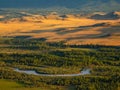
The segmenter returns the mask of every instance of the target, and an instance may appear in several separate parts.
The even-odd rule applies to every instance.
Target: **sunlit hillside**
[[[19,36],[27,36],[29,37],[25,39],[39,38],[43,38],[46,39],[46,42],[56,42],[63,41],[67,44],[80,44],[78,45],[85,44],[91,44],[110,45],[120,45],[120,40],[119,42],[120,36],[120,28],[119,30],[120,24],[120,19],[106,19],[108,20],[102,19],[91,19],[88,17],[79,16],[79,17],[72,15],[68,15],[65,17],[54,14],[53,15],[41,16],[43,15],[38,15],[24,16],[20,18],[13,18],[1,21],[0,24],[0,36],[10,36],[14,37]],[[1,18],[5,18],[3,17],[1,16]]]

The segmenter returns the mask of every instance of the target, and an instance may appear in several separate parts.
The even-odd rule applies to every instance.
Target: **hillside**
[[[87,17],[91,15],[83,15],[85,16],[78,14],[65,14],[61,15],[54,12],[51,13],[46,15],[35,14],[31,14],[27,12],[18,12],[20,13],[15,13],[13,16],[13,13],[8,15],[8,14],[3,15],[3,17],[1,14],[1,18],[0,27],[1,25],[0,32],[0,36],[19,37],[26,37],[26,39],[43,39],[47,42],[58,42],[62,41],[66,44],[73,44],[71,45],[78,44],[82,45],[87,44],[91,44],[110,45],[119,46],[120,44],[120,42],[117,40],[120,39],[120,27],[119,12],[113,12],[107,13],[103,15],[97,14],[100,15],[94,18]],[[95,14],[92,16],[93,17]]]

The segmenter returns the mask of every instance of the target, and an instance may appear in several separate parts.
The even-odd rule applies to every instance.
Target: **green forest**
[[[56,43],[45,42],[45,38],[37,39],[25,39],[25,37],[1,37],[0,40],[0,90],[120,90],[120,47],[118,46],[93,45],[65,45],[64,42],[54,42]],[[84,69],[88,69],[90,70],[90,74],[75,76],[44,76],[44,73],[45,74],[53,75],[62,74],[75,74],[79,73]],[[43,76],[30,74],[22,73],[18,72],[13,69],[17,68],[21,70],[34,70],[37,74],[42,74]],[[5,87],[10,87],[9,81],[12,84],[10,85],[17,86],[13,89],[7,88]],[[6,81],[9,84],[5,84]]]

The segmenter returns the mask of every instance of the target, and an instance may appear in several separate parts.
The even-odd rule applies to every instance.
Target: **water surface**
[[[23,73],[31,75],[32,73],[32,75],[45,76],[53,76],[51,77],[56,76],[63,76],[61,77],[66,76],[75,76],[86,75],[90,74],[90,69],[83,69],[80,73],[74,74],[42,74],[38,73],[34,70],[21,70],[17,68],[15,68],[14,71],[21,73]]]

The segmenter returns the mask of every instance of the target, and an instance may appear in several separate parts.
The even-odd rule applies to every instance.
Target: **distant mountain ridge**
[[[45,19],[50,20],[48,19],[53,20],[67,20],[69,18],[75,18],[73,19],[77,18],[75,19],[86,18],[90,19],[103,20],[116,20],[120,19],[120,12],[115,11],[113,12],[106,13],[98,12],[100,13],[85,14],[59,14],[56,12],[52,12],[48,14],[44,15],[40,14],[36,14],[27,12],[18,12],[20,11],[16,12],[10,12],[6,13],[6,10],[4,13],[4,9],[3,11],[0,11],[0,21],[3,22],[7,23],[12,22],[31,22],[42,23],[42,20]],[[107,24],[105,23],[99,23],[96,25],[93,26],[104,26]]]
[[[120,12],[114,11],[116,12],[113,12],[107,13],[103,15],[99,14],[95,14],[90,17],[93,19],[105,19],[103,20],[109,19],[107,20],[112,19],[119,19],[120,17]]]
[[[82,11],[106,11],[110,12],[111,11],[120,11],[120,0],[0,0],[0,8],[46,8],[48,9],[54,7],[55,10],[55,7],[60,7],[56,9],[59,9],[61,7],[63,7],[73,9],[78,9]]]

